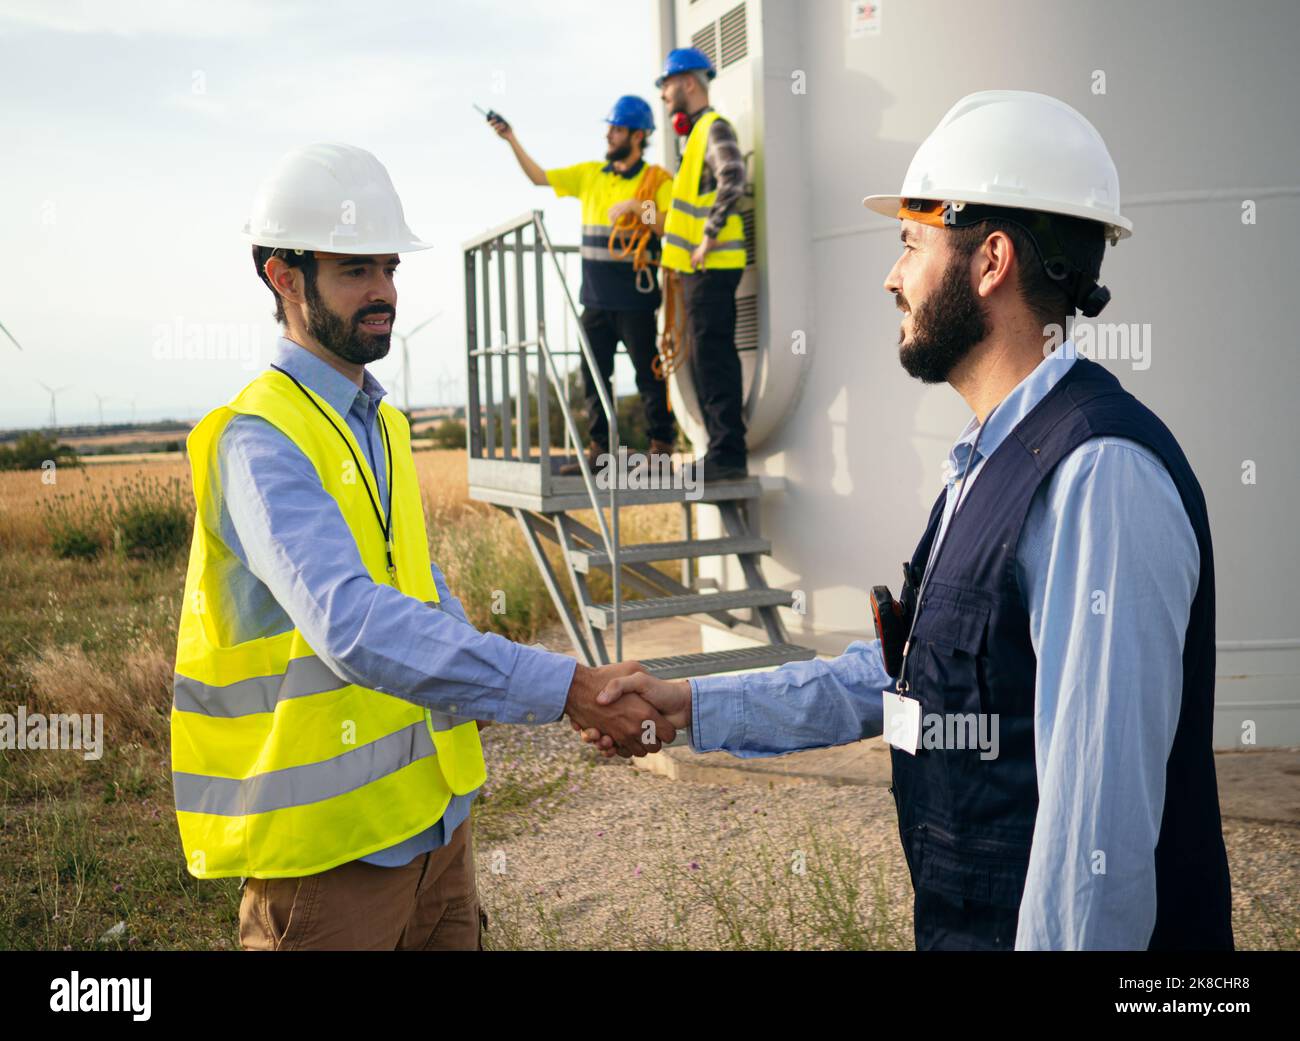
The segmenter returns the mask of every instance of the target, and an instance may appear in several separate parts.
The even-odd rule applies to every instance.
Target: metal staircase
[[[627,621],[684,616],[763,642],[757,646],[644,660],[647,671],[666,678],[766,667],[814,657],[813,649],[790,643],[777,608],[793,604],[792,593],[767,586],[760,561],[772,547],[757,531],[757,499],[780,485],[752,477],[689,488],[680,480],[660,480],[658,486],[620,488],[620,480],[607,480],[609,494],[601,496],[581,444],[559,363],[586,362],[597,369],[565,276],[565,263],[579,248],[551,244],[540,211],[531,211],[464,244],[468,383],[467,417],[470,497],[492,504],[515,517],[569,637],[582,660],[591,666],[622,660],[622,627]],[[681,504],[683,538],[675,541],[620,545],[620,510],[670,502]],[[696,579],[697,560],[734,555],[745,584],[742,588],[705,593]],[[718,509],[724,537],[694,539],[693,505]],[[598,390],[609,424],[611,457],[618,458],[617,411],[604,386]],[[563,419],[564,445],[552,451],[549,387],[553,388]],[[572,608],[543,545],[557,545],[578,610]],[[613,600],[595,602],[588,578],[598,570],[610,574]],[[561,300],[557,335],[547,323],[547,288]],[[570,515],[575,510],[594,510],[599,531],[591,529]],[[581,476],[560,476],[559,467],[575,458],[581,465]],[[680,581],[653,565],[681,561]],[[605,635],[613,633],[612,657]],[[629,587],[641,596],[626,600]]]

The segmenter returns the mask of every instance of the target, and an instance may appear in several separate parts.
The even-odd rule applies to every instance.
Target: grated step
[[[815,657],[815,651],[811,648],[793,644],[777,644],[710,652],[687,654],[646,660],[641,663],[646,671],[662,679],[707,675],[745,669],[777,666],[790,661],[810,660]]]
[[[770,540],[753,536],[733,536],[720,538],[685,540],[627,545],[619,549],[620,564],[645,563],[729,554],[766,554],[771,552]],[[592,568],[610,567],[609,555],[604,549],[582,548],[571,551],[570,555],[575,571],[588,574]]]
[[[691,594],[635,600],[624,603],[621,616],[624,622],[647,619],[723,611],[739,608],[770,606],[789,606],[793,601],[793,594],[781,589],[761,588],[702,594]],[[613,603],[590,604],[586,609],[587,616],[596,628],[605,629],[611,627],[614,620]]]

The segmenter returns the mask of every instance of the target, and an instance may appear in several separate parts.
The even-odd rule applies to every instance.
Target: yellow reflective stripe
[[[172,768],[176,771],[243,779],[271,768],[286,768],[329,760],[344,751],[375,741],[426,717],[424,709],[415,703],[350,684],[342,689],[280,701],[272,713],[259,713],[237,717],[224,717],[172,711]]]
[[[679,197],[672,200],[672,209],[678,210],[687,214],[692,217],[703,218],[707,217],[711,210],[712,206],[696,206]]]
[[[325,761],[262,773],[249,778],[237,779],[178,772],[174,774],[175,803],[177,811],[237,817],[319,802],[359,789],[420,759],[436,753],[430,734],[421,721],[378,740]]]
[[[230,718],[262,712],[272,712],[280,701],[341,689],[351,682],[339,677],[317,656],[309,655],[290,660],[282,674],[257,676],[222,685],[205,683],[177,672],[174,678],[174,705],[178,711]],[[424,601],[425,605],[435,610],[442,609],[437,601]],[[266,641],[249,641],[261,645]],[[226,649],[237,652],[239,647]]]
[[[339,678],[316,655],[291,660],[283,674],[254,677],[222,686],[206,684],[177,672],[174,684],[174,705],[180,711],[230,718],[258,713],[272,712],[279,701],[340,689],[349,685],[349,681]]]
[[[392,846],[422,832],[442,816],[452,795],[441,779],[439,756],[427,756],[366,786],[325,801],[239,817],[186,812],[176,813],[189,873],[200,878],[251,876],[262,878],[293,877],[314,874]]]

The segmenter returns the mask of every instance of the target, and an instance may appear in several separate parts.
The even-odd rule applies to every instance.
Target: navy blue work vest
[[[1215,598],[1211,539],[1203,493],[1179,445],[1167,427],[1100,366],[1082,357],[990,455],[950,523],[917,613],[907,664],[908,694],[920,700],[922,713],[998,713],[1000,750],[997,758],[981,759],[979,748],[920,748],[915,756],[891,748],[900,833],[915,892],[916,949],[1013,948],[1038,803],[1033,725],[1036,662],[1027,607],[1016,577],[1016,549],[1034,494],[1062,459],[1088,439],[1100,436],[1126,437],[1149,448],[1167,467],[1194,530],[1200,550],[1200,575],[1185,639],[1181,709],[1167,769],[1165,803],[1155,860],[1157,909],[1150,949],[1232,949],[1230,881],[1222,833],[1212,746],[1215,651]],[[911,563],[917,575],[923,571],[944,510],[945,495],[941,493]],[[1141,523],[1141,503],[1133,503],[1133,522]],[[1125,595],[1123,588],[1105,592],[1112,601]],[[1132,697],[1165,694],[1132,690]]]

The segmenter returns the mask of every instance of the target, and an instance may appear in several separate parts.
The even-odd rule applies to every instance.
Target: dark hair
[[[279,257],[291,268],[303,270],[305,282],[308,287],[315,287],[317,268],[315,253],[311,250],[305,250],[300,253],[292,249],[254,245],[252,249],[253,260],[259,277],[272,292],[276,302],[274,317],[283,326],[287,326],[287,319],[282,298],[265,274],[265,264],[273,257]]]
[[[971,257],[993,231],[1002,231],[1011,239],[1018,262],[1018,284],[1022,299],[1042,326],[1054,324],[1064,326],[1066,318],[1075,315],[1076,304],[1063,284],[1049,276],[1044,266],[1042,251],[1027,229],[1015,221],[998,218],[988,218],[967,226],[955,226],[945,229],[953,249],[964,259]],[[1087,278],[1095,282],[1099,278],[1106,242],[1103,224],[1094,221],[1053,214],[1047,218],[1062,250]]]

